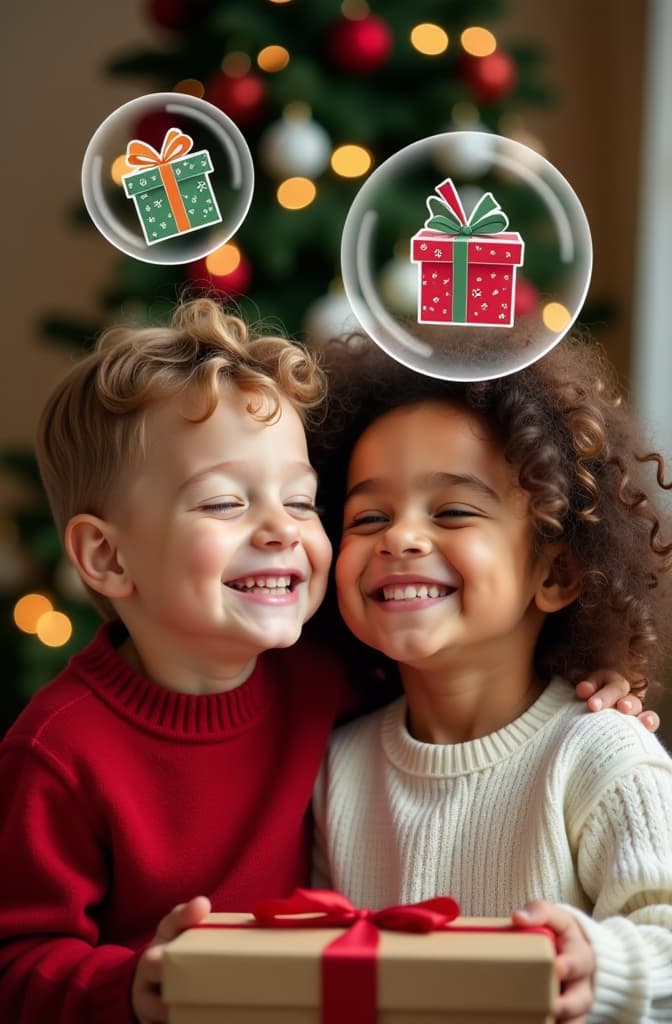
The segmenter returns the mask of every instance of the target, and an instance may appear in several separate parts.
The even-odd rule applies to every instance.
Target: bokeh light
[[[290,58],[289,51],[284,47],[277,45],[270,45],[263,48],[257,55],[257,64],[263,70],[269,73],[273,73],[281,71],[288,65]]]
[[[349,178],[360,177],[368,172],[372,164],[372,157],[368,150],[358,145],[346,144],[335,149],[331,158],[331,166],[335,173],[340,176]]]
[[[462,32],[460,39],[463,49],[469,54],[476,57],[483,57],[491,55],[496,50],[497,44],[495,36],[488,30],[484,28],[474,26],[466,29]]]
[[[433,56],[439,55],[443,53],[447,50],[449,43],[449,38],[444,29],[437,25],[432,23],[422,23],[415,26],[412,30],[410,36],[411,43],[414,48],[424,55]]]
[[[238,268],[241,260],[241,255],[240,251],[236,245],[232,243],[227,243],[215,250],[206,257],[206,268],[209,273],[215,276],[221,276],[230,274]]]
[[[303,177],[292,177],[282,182],[279,186],[277,192],[277,200],[282,207],[291,210],[297,210],[306,207],[316,198],[316,187],[310,179]]]
[[[40,617],[54,609],[52,603],[45,595],[38,593],[28,593],[18,600],[14,607],[14,621],[17,627],[26,633],[35,634]]]
[[[56,611],[48,611],[37,620],[36,634],[43,644],[50,647],[60,647],[64,645],[70,640],[73,631],[71,621],[64,613]]]

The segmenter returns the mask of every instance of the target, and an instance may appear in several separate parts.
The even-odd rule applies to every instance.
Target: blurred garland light
[[[282,207],[289,210],[299,210],[311,204],[315,198],[317,189],[310,179],[303,177],[291,177],[282,182],[277,189],[277,200]]]
[[[364,0],[343,0],[341,7],[341,12],[344,17],[353,20],[362,20],[367,17],[370,12],[369,4]]]
[[[285,47],[277,45],[268,45],[261,50],[257,56],[257,64],[263,70],[269,73],[275,73],[284,69],[288,64],[290,60],[290,56],[289,52]]]
[[[44,594],[36,593],[29,593],[20,598],[14,606],[13,618],[17,627],[26,633],[33,634],[37,633],[37,625],[40,618],[44,615],[53,611],[53,604]]]
[[[445,52],[449,45],[449,37],[445,30],[438,25],[431,23],[420,23],[411,30],[410,39],[412,45],[416,50],[424,55],[431,56],[436,56]]]
[[[222,276],[230,274],[237,269],[241,261],[241,255],[240,251],[236,245],[230,242],[221,246],[208,255],[205,262],[207,271],[214,276]]]
[[[565,329],[569,323],[571,318],[568,310],[563,304],[556,302],[550,302],[543,307],[542,314],[542,318],[545,325],[548,329],[554,332],[559,332]]]
[[[174,87],[174,91],[181,94],[193,96],[197,98],[203,98],[205,91],[205,86],[200,80],[193,78],[187,78],[178,82]]]
[[[127,164],[125,154],[121,154],[120,156],[116,157],[111,166],[110,171],[112,179],[116,185],[121,186],[122,182],[122,176],[128,173],[132,168]]]
[[[360,177],[368,172],[372,164],[372,157],[369,151],[361,146],[353,144],[348,144],[337,147],[334,151],[331,158],[331,166],[334,172],[342,177],[351,178]]]
[[[241,78],[249,72],[251,65],[251,59],[247,54],[241,51],[232,51],[224,57],[221,63],[221,69],[229,78]]]
[[[38,619],[35,632],[43,644],[50,647],[61,647],[69,641],[73,632],[72,624],[68,616],[61,612],[51,610],[45,613]]]
[[[488,56],[495,52],[497,45],[495,36],[488,30],[482,27],[472,26],[463,31],[460,38],[461,44],[464,50],[472,56],[479,57],[483,57]]]

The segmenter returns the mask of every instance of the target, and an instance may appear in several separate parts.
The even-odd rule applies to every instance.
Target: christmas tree
[[[161,322],[182,288],[215,290],[253,321],[279,322],[298,341],[315,345],[347,325],[350,311],[339,280],[340,238],[346,214],[365,177],[388,157],[418,138],[457,129],[492,131],[540,147],[524,128],[525,108],[551,103],[552,95],[543,78],[542,53],[528,45],[504,45],[497,39],[507,8],[506,0],[384,0],[369,5],[363,0],[254,0],[150,0],[144,7],[158,39],[154,49],[111,57],[108,74],[142,76],[147,92],[174,92],[203,98],[227,114],[242,130],[255,162],[255,187],[252,213],[229,242],[214,253],[187,265],[155,265],[123,256],[101,301],[99,323],[82,323],[70,317],[50,316],[44,323],[46,338],[86,349],[106,322],[120,317],[142,323]],[[23,484],[28,497],[0,530],[0,630],[7,682],[0,707],[0,732],[4,730],[34,690],[48,680],[91,635],[98,621],[63,553],[51,521],[31,453],[4,452],[1,461]],[[525,262],[535,270],[518,282],[517,311],[533,309],[546,282],[543,246]],[[398,296],[415,288],[416,271],[407,259],[392,260],[384,270],[388,288]],[[407,211],[399,195],[399,231],[409,237],[417,227],[417,210]],[[143,139],[159,149],[167,126],[159,120],[145,125]],[[509,209],[520,229],[536,215],[534,209]]]

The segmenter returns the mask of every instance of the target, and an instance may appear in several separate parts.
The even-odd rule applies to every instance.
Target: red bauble
[[[187,29],[197,22],[206,9],[207,0],[147,0],[146,9],[148,17],[160,27],[176,31],[181,31]]]
[[[247,73],[238,77],[233,77],[221,72],[210,79],[207,84],[204,98],[225,113],[239,125],[249,124],[259,119],[263,112],[266,98],[266,89],[263,80],[254,73]]]
[[[352,74],[366,74],[377,70],[385,64],[389,57],[393,46],[393,35],[387,23],[381,18],[374,15],[369,15],[361,19],[356,20],[345,18],[341,19],[332,25],[327,40],[327,50],[330,60],[343,71]]]
[[[502,50],[496,50],[491,54],[484,57],[467,57],[464,62],[463,69],[464,78],[470,86],[477,100],[483,104],[501,102],[513,91],[517,81],[517,66],[509,54]]]
[[[251,264],[241,253],[239,262],[234,270],[227,274],[219,275],[210,273],[206,264],[207,257],[190,263],[187,268],[187,275],[189,279],[195,286],[208,292],[214,289],[222,295],[234,295],[246,292],[250,286],[252,275]]]
[[[516,318],[524,317],[537,311],[540,304],[540,294],[536,286],[523,276],[519,275],[516,282],[516,287],[514,305],[514,313]]]
[[[160,151],[165,137],[170,128],[182,128],[182,119],[163,111],[157,110],[144,115],[138,121],[135,128],[133,137],[142,140]]]

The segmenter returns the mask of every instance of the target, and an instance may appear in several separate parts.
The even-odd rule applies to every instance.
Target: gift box
[[[127,146],[126,163],[141,169],[123,175],[121,179],[126,196],[133,199],[147,245],[152,245],[179,234],[190,232],[220,222],[222,217],[208,177],[214,171],[207,149],[187,154],[194,143],[190,137],[174,128],[167,132],[160,152],[141,140],[132,140]]]
[[[509,327],[514,323],[516,270],[523,263],[524,244],[519,232],[507,232],[508,219],[491,193],[484,193],[469,218],[465,213],[455,187],[449,178],[436,187],[440,199],[432,195],[426,200],[430,214],[423,228],[411,238],[411,261],[417,263],[419,278],[417,319],[419,323],[479,325]]]
[[[260,927],[251,915],[212,914],[204,926],[186,931],[164,949],[162,990],[172,1024],[336,1024],[445,1024],[458,1021],[464,1024],[551,1024],[557,987],[554,968],[554,940],[546,932],[516,930],[507,919],[456,919],[449,927],[425,933],[390,930],[359,921],[355,927],[372,927],[378,934],[375,949],[336,964],[338,973],[325,988],[325,963],[328,949],[356,928],[306,927]]]

